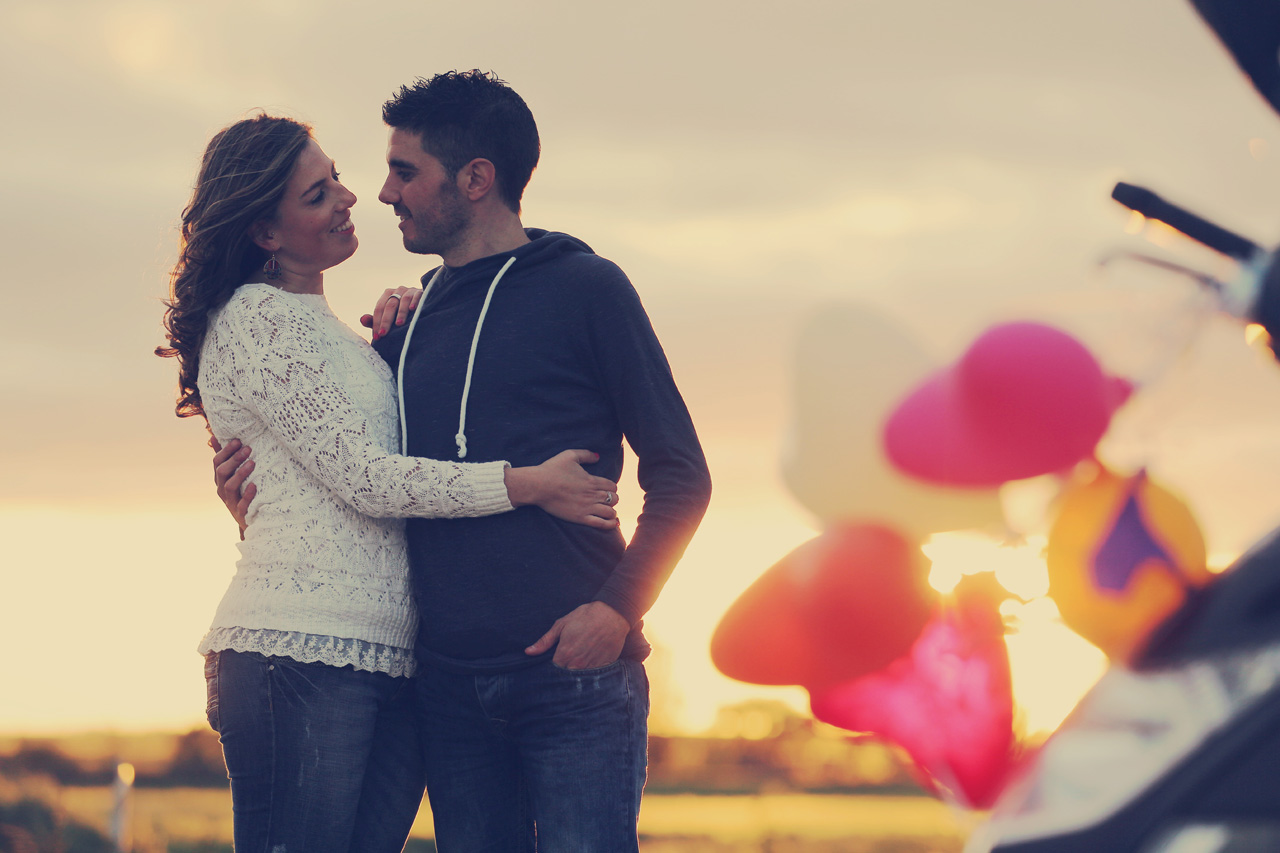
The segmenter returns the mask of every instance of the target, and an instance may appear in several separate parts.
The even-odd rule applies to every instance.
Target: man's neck
[[[457,268],[481,258],[512,251],[530,242],[518,215],[508,211],[506,215],[497,217],[490,221],[477,220],[465,238],[454,248],[441,255],[446,266]]]

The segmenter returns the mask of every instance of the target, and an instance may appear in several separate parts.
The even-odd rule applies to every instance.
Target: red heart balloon
[[[909,649],[929,617],[936,596],[927,585],[927,565],[918,547],[885,525],[839,523],[790,553],[767,571],[739,597],[722,618],[712,638],[711,657],[718,669],[728,676],[751,683],[821,685],[843,682],[880,668]]]
[[[800,588],[792,574],[779,568],[785,565],[788,558],[784,558],[748,587],[721,618],[712,637],[710,651],[713,663],[725,676],[749,683],[769,685],[793,685],[809,682],[818,668],[819,656],[802,613]]]
[[[972,808],[987,808],[994,802],[1020,758],[1013,730],[1013,707],[1010,672],[998,602],[1004,595],[992,588],[995,579],[987,574],[965,578],[952,601],[941,606],[908,653],[881,670],[837,686],[811,692],[811,708],[815,718],[852,731],[866,732],[899,745],[926,775]]]

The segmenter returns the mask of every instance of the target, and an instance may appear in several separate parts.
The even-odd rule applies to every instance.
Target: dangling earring
[[[278,262],[274,252],[264,265],[263,270],[268,280],[274,281],[280,278],[282,274],[279,262]]]

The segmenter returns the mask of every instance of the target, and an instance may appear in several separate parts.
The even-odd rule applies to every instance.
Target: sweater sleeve
[[[471,517],[491,515],[512,509],[504,483],[505,462],[461,463],[392,455],[376,442],[367,417],[346,393],[341,369],[318,343],[323,332],[309,315],[281,295],[265,294],[229,303],[216,332],[215,350],[225,348],[237,351],[224,354],[236,364],[232,378],[239,395],[305,469],[360,512],[373,517]]]
[[[624,435],[638,459],[637,477],[644,494],[643,507],[628,548],[595,598],[613,607],[634,626],[654,603],[660,591],[690,541],[707,508],[711,493],[711,481],[704,455],[691,418],[648,317],[635,290],[619,269],[593,296],[588,311],[591,345],[605,391],[611,400]]]

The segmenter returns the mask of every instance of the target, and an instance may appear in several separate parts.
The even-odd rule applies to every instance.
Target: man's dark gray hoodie
[[[535,465],[565,449],[584,448],[601,454],[589,471],[617,481],[622,472],[624,436],[638,458],[637,478],[645,494],[644,507],[629,546],[620,532],[564,522],[533,506],[485,518],[408,520],[410,560],[420,616],[417,651],[421,660],[456,671],[487,672],[517,668],[536,661],[523,652],[559,618],[595,599],[613,607],[633,625],[622,656],[641,659],[649,652],[640,624],[691,538],[707,506],[712,486],[699,441],[662,349],[633,287],[620,269],[571,236],[529,228],[531,242],[511,252],[483,258],[457,268],[443,267],[423,277],[424,284],[435,279],[418,310],[403,367],[402,393],[409,455],[455,460],[481,462],[505,459],[515,466]],[[374,346],[396,372],[409,324],[395,328]]]

